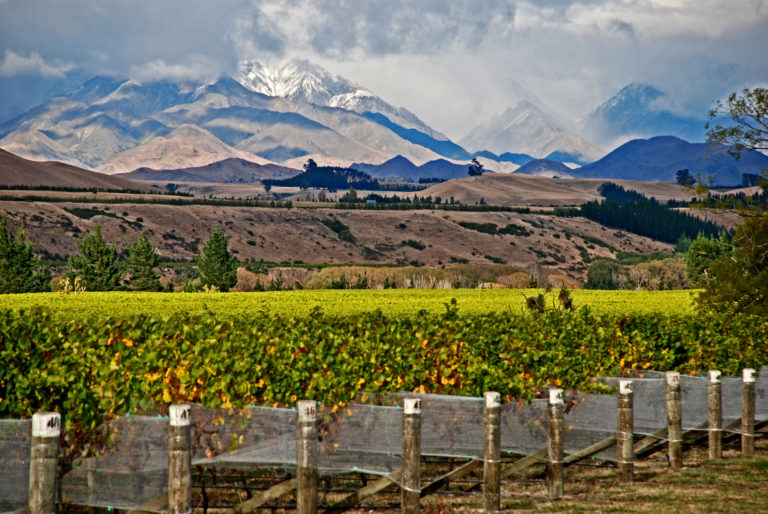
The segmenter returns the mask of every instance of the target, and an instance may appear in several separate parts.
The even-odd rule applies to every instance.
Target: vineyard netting
[[[318,408],[319,470],[321,475],[355,472],[386,476],[399,468],[402,443],[402,397],[421,397],[421,455],[481,460],[483,456],[483,398],[407,393],[400,393],[334,408]],[[168,454],[167,450],[168,418],[162,416],[124,415],[102,426],[103,448],[99,456],[80,460],[61,480],[62,500],[75,504],[111,508],[152,510],[148,502],[162,495],[167,486]],[[240,410],[212,409],[193,404],[191,414],[192,466],[240,469],[268,468],[296,473],[296,410],[284,408],[252,407]],[[571,393],[565,396],[564,441],[566,456],[575,454],[589,447],[604,447],[592,456],[600,459],[616,461],[616,448],[612,440],[616,433],[617,395]],[[31,438],[29,420],[0,420],[0,512],[14,511],[26,505]],[[505,402],[501,409],[501,454],[520,457],[534,454],[547,447],[547,400]],[[667,426],[664,373],[644,372],[633,379],[634,434],[658,436]],[[681,376],[683,429],[707,431],[707,377]],[[741,418],[742,378],[722,377],[723,427]],[[757,422],[768,420],[768,368],[763,368],[757,377],[755,418]],[[617,386],[619,378],[605,378],[606,385]],[[738,434],[740,425],[729,430]]]

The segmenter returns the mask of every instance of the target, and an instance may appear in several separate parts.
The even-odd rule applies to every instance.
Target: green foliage
[[[560,217],[576,217],[581,216],[581,212],[579,208],[571,207],[556,207],[552,210],[554,215]]]
[[[264,185],[274,186],[312,188],[325,188],[331,190],[349,189],[352,185],[359,189],[372,190],[380,190],[384,189],[377,179],[364,172],[351,168],[328,166],[319,166],[311,159],[305,164],[303,173],[287,179],[269,179],[263,180]]]
[[[82,444],[66,446],[70,451],[79,450],[106,417],[128,412],[139,412],[148,405],[195,402],[211,407],[235,407],[251,405],[293,405],[298,396],[315,399],[329,407],[353,400],[362,390],[377,393],[407,391],[481,396],[485,390],[498,390],[506,400],[534,398],[550,384],[590,391],[601,390],[592,378],[626,369],[677,370],[687,374],[715,368],[732,375],[745,367],[760,368],[768,354],[768,319],[750,316],[597,315],[586,309],[569,312],[548,309],[534,316],[497,313],[479,316],[460,316],[454,304],[435,313],[393,317],[374,312],[344,316],[327,315],[317,309],[303,316],[263,313],[242,318],[178,315],[167,317],[141,315],[109,319],[100,317],[62,321],[47,310],[0,311],[0,418],[29,417],[38,410],[61,412],[68,441]]]
[[[744,150],[768,150],[768,89],[762,88],[746,89],[739,93],[732,93],[725,102],[718,101],[710,112],[710,118],[706,125],[708,141],[730,146],[729,152],[737,158]],[[719,121],[721,117],[730,118],[728,123],[721,125]]]
[[[620,203],[624,203],[632,201],[647,201],[648,199],[643,195],[633,190],[628,190],[623,187],[611,182],[604,182],[598,188],[598,192],[605,198]]]
[[[692,240],[686,236],[682,236],[677,242],[675,247],[674,254],[680,254],[687,255],[688,251],[689,251]]]
[[[723,236],[718,240],[699,234],[697,238],[691,242],[686,257],[686,269],[687,275],[692,285],[696,287],[700,287],[706,284],[709,280],[710,269],[715,262],[723,260],[729,257],[732,252],[731,246]]]
[[[354,281],[350,280],[347,276],[342,274],[336,279],[332,279],[329,288],[332,289],[369,289],[369,281],[367,276],[357,276]],[[387,284],[385,284],[386,289]]]
[[[468,167],[468,176],[479,176],[483,174],[485,170],[482,164],[475,158],[472,158]]]
[[[750,199],[744,198],[736,204],[745,219],[744,223],[737,227],[733,240],[735,251],[730,258],[714,262],[711,266],[706,288],[699,298],[700,307],[718,312],[768,314],[768,195],[768,182],[762,181],[763,193]],[[718,102],[710,112],[710,120],[707,124],[707,136],[709,141],[729,145],[729,153],[737,158],[744,152],[750,150],[768,151],[768,88],[754,88],[731,94],[725,104]],[[723,126],[714,122],[723,115],[731,119]]]
[[[528,236],[533,233],[524,227],[511,223],[497,230],[499,234],[506,234],[516,236]]]
[[[80,218],[85,219],[91,219],[96,216],[103,216],[115,218],[119,219],[119,216],[111,212],[104,210],[86,208],[76,207],[69,208],[65,208],[64,210],[69,213]]]
[[[263,311],[278,315],[307,316],[317,307],[322,307],[326,313],[341,316],[357,315],[379,309],[388,316],[397,317],[411,316],[417,309],[434,314],[443,312],[445,302],[454,297],[460,303],[462,316],[481,316],[497,313],[522,312],[525,308],[524,289],[476,289],[480,283],[497,281],[501,276],[516,274],[520,270],[514,266],[480,265],[456,265],[462,273],[452,277],[470,289],[409,289],[387,290],[370,289],[353,293],[346,291],[323,290],[227,295],[202,293],[198,295],[137,292],[88,292],[78,295],[64,295],[57,293],[33,293],[21,295],[0,295],[0,309],[29,309],[35,306],[43,307],[55,313],[61,320],[86,320],[98,318],[150,315],[157,313],[185,315],[205,315],[221,319],[244,318]],[[658,313],[674,313],[681,316],[694,314],[693,301],[697,293],[688,290],[666,291],[605,291],[579,289],[572,292],[576,303],[600,314],[643,315]],[[389,286],[402,286],[402,278],[416,275],[416,271],[406,268],[403,274],[389,275]],[[193,279],[199,283],[197,267],[189,267],[180,278],[180,283]],[[344,273],[353,284],[362,274],[373,284],[373,273],[351,271]],[[435,275],[436,279],[450,279],[451,275]],[[529,287],[537,288],[535,279]],[[380,276],[376,283],[383,284]]]
[[[705,291],[699,297],[700,304],[703,308],[731,313],[742,313],[768,315],[768,213],[765,212],[746,217],[744,224],[738,227],[733,239],[735,249],[732,258],[717,260],[711,265]]]
[[[483,233],[492,234],[492,235],[497,233],[497,225],[493,223],[481,223],[460,221],[458,224],[463,227],[468,229],[477,231]]]
[[[128,271],[132,276],[129,283],[129,287],[134,290],[143,291],[158,291],[162,290],[162,286],[159,280],[159,276],[155,270],[159,263],[159,256],[157,251],[150,242],[145,232],[142,232],[139,238],[129,245]]]
[[[502,258],[487,254],[483,256],[485,257],[484,258],[496,264],[506,264],[506,260]]]
[[[603,203],[595,201],[586,203],[581,206],[581,212],[583,216],[606,226],[625,230],[655,239],[675,244],[681,236],[692,238],[701,233],[711,236],[717,236],[723,229],[714,223],[702,220],[692,215],[674,210],[653,200],[633,201],[622,203],[606,199]]]
[[[410,239],[408,240],[403,242],[403,244],[404,244],[418,250],[423,250],[427,247],[425,245],[419,241]]]
[[[350,231],[349,227],[339,220],[334,218],[330,219],[321,219],[320,221],[327,227],[337,234],[339,238],[343,241],[354,243],[355,239],[354,235]]]
[[[592,263],[588,269],[587,274],[587,281],[584,286],[587,289],[614,290],[621,289],[625,280],[624,273],[622,266],[614,261],[601,259]]]
[[[237,269],[238,265],[236,259],[228,250],[228,237],[217,228],[214,231],[203,247],[203,253],[196,256],[196,262],[200,269],[201,275],[201,281],[204,286],[214,286],[225,293],[237,283]]]
[[[687,186],[689,187],[693,185],[695,181],[694,177],[690,173],[689,169],[681,169],[676,172],[676,182],[680,185]]]
[[[568,312],[575,310],[572,295],[572,291],[566,287],[564,285],[559,291],[557,296],[552,298],[552,309],[557,311]],[[543,314],[548,310],[547,305],[547,297],[552,291],[552,287],[547,287],[545,291],[530,297],[526,296],[526,306],[528,310],[535,314]]]
[[[68,269],[66,276],[72,280],[78,277],[87,291],[111,291],[118,288],[123,275],[119,262],[118,252],[114,244],[108,245],[102,237],[100,224],[96,226],[93,233],[85,235],[82,242],[76,244],[81,256],[71,256],[68,262]]]
[[[0,294],[34,292],[49,290],[50,278],[48,271],[41,268],[40,261],[33,256],[33,244],[27,241],[24,227],[20,227],[15,237],[8,229],[5,212],[0,220]]]

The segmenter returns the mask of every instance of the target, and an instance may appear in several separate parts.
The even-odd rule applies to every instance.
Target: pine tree
[[[81,255],[70,257],[68,264],[67,278],[73,279],[80,277],[82,285],[89,291],[108,291],[117,289],[123,276],[123,272],[120,268],[117,248],[113,245],[108,245],[102,237],[100,225],[96,225],[94,233],[84,236],[83,241],[77,245]]]
[[[24,227],[19,228],[15,237],[8,230],[6,214],[5,213],[0,221],[0,293],[19,293],[44,291],[49,289],[50,279],[49,273],[41,267],[39,260],[33,257],[33,243],[27,241]]]
[[[201,280],[203,285],[214,286],[221,291],[227,291],[237,283],[237,262],[233,255],[228,251],[228,237],[216,228],[203,247],[203,253],[196,256],[196,260],[201,272]]]
[[[160,291],[162,288],[157,272],[155,270],[159,262],[159,256],[157,251],[150,242],[145,232],[142,232],[138,239],[133,241],[129,246],[129,250],[128,265],[127,269],[131,276],[129,287],[134,290],[143,291]]]

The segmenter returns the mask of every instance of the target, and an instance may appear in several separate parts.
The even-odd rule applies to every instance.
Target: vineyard
[[[759,368],[768,350],[768,319],[755,317],[678,316],[655,313],[635,314],[597,313],[583,308],[570,314],[551,310],[541,314],[524,314],[514,308],[470,316],[461,315],[461,305],[446,303],[440,311],[396,316],[377,311],[343,315],[317,309],[293,315],[257,309],[247,316],[232,309],[231,315],[169,312],[161,306],[142,305],[156,315],[133,315],[122,304],[129,296],[116,295],[110,309],[125,309],[125,317],[111,318],[87,310],[72,320],[63,320],[61,311],[38,309],[0,312],[0,417],[29,416],[40,409],[61,411],[66,425],[83,422],[89,428],[114,413],[129,412],[149,403],[198,402],[208,406],[289,405],[304,396],[332,405],[352,401],[360,392],[413,391],[479,396],[486,390],[496,390],[506,397],[530,398],[547,385],[594,390],[593,377],[625,368],[667,370],[695,373],[714,367],[727,373],[751,366]],[[228,298],[232,295],[188,296],[197,299]],[[412,313],[425,305],[414,303]]]
[[[182,293],[90,292],[66,295],[57,293],[6,295],[0,295],[0,310],[7,309],[19,310],[37,306],[48,309],[60,318],[86,320],[96,318],[122,317],[143,314],[168,316],[177,313],[187,315],[204,315],[224,320],[236,317],[251,317],[263,314],[296,316],[301,317],[309,315],[318,308],[325,314],[341,316],[363,314],[378,310],[388,316],[410,316],[421,310],[431,314],[445,313],[445,305],[456,299],[460,316],[472,316],[496,313],[511,315],[524,314],[526,298],[538,295],[542,290],[523,290],[517,289],[495,290],[461,289],[457,290],[410,289],[406,290],[330,290],[284,291],[253,293]],[[683,290],[661,291],[613,291],[575,290],[571,293],[576,307],[587,307],[595,313],[628,315],[660,313],[686,315],[693,313],[693,302],[696,292]]]
[[[630,372],[675,370],[693,376],[714,368],[732,376],[749,367],[759,369],[768,354],[768,318],[695,313],[691,293],[604,292],[576,291],[576,311],[559,310],[556,298],[547,294],[543,311],[530,311],[524,304],[541,291],[412,290],[366,291],[307,291],[235,294],[105,293],[5,295],[0,313],[0,418],[28,418],[40,411],[59,411],[63,428],[60,464],[64,473],[100,445],[104,422],[142,414],[167,415],[170,405],[185,403],[233,411],[262,406],[291,413],[298,400],[314,399],[328,415],[350,411],[355,403],[405,392],[446,395],[469,400],[495,390],[511,408],[537,404],[550,386],[583,393],[607,393],[611,389],[594,377],[617,376]]]

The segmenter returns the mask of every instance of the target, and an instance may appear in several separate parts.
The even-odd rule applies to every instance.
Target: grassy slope
[[[0,309],[25,309],[35,306],[46,307],[66,319],[81,319],[95,317],[119,317],[132,314],[150,314],[161,316],[177,313],[200,314],[211,312],[221,319],[244,315],[254,315],[262,311],[301,316],[305,315],[315,308],[320,308],[327,314],[348,314],[380,310],[387,315],[412,315],[421,309],[434,313],[445,312],[445,304],[456,298],[460,314],[480,314],[506,311],[517,314],[524,310],[525,297],[537,295],[542,290],[503,290],[454,289],[448,290],[325,290],[246,293],[151,293],[116,292],[106,293],[89,292],[78,294],[45,293],[14,295],[0,295]],[[595,312],[625,314],[658,312],[672,314],[689,314],[693,312],[692,301],[695,293],[690,291],[607,291],[575,290],[573,296],[576,307],[587,306]]]

